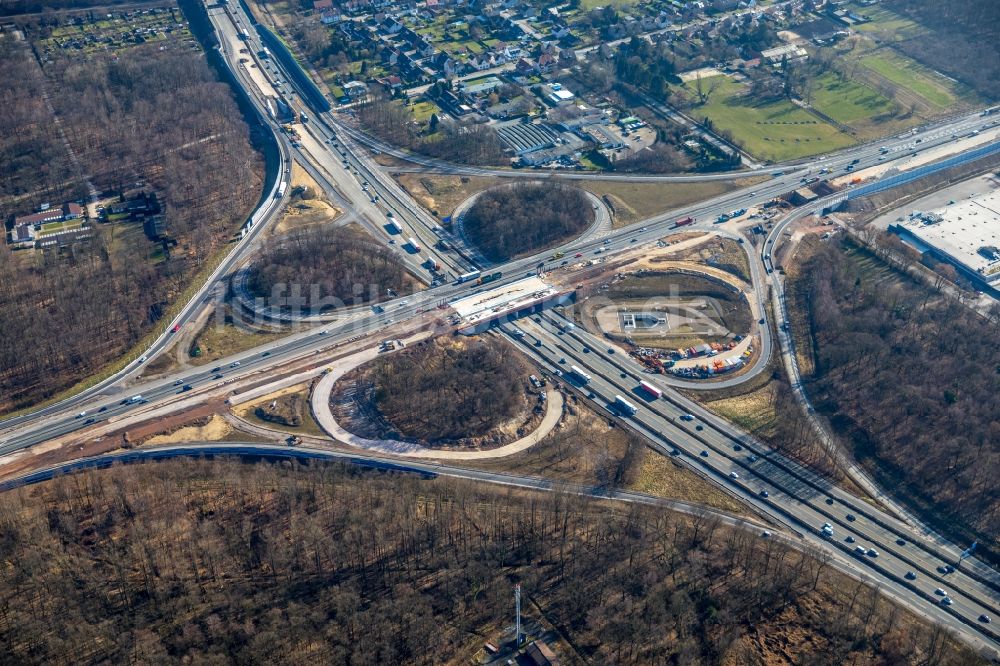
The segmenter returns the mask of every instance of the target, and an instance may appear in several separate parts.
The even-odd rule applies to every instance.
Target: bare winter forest
[[[539,251],[560,241],[567,240],[581,233],[594,219],[594,211],[586,193],[578,188],[557,184],[536,182],[519,184],[486,191],[474,203],[464,215],[464,229],[469,238],[491,261],[502,261],[534,251]]]
[[[565,664],[748,664],[791,661],[807,664],[975,664],[979,660],[940,631],[887,604],[876,591],[836,574],[827,563],[751,533],[724,527],[711,517],[686,517],[653,507],[603,504],[556,494],[533,494],[444,479],[434,480],[318,465],[310,467],[186,461],[120,468],[65,478],[0,496],[0,605],[0,644],[10,661],[23,664],[140,663],[190,662],[353,665],[466,663],[510,624],[512,584],[522,583],[527,615],[555,628],[563,638],[556,647]]]
[[[137,46],[118,54],[96,54],[80,58],[58,56],[41,65],[28,44],[3,35],[0,41],[0,95],[5,112],[0,115],[0,161],[5,165],[0,183],[0,209],[4,217],[30,212],[38,203],[82,199],[91,191],[117,194],[137,185],[156,192],[165,209],[168,242],[152,242],[143,235],[140,222],[95,223],[91,238],[62,249],[12,251],[0,246],[0,338],[8,342],[0,347],[0,412],[39,401],[98,370],[152,330],[172,300],[228,240],[259,196],[263,161],[249,143],[249,131],[227,86],[217,81],[199,51],[178,47]]]
[[[983,318],[952,299],[939,296],[933,289],[901,279],[876,278],[858,269],[864,251],[846,252],[836,244],[823,246],[802,269],[801,302],[808,304],[809,323],[814,340],[816,372],[810,387],[817,409],[829,417],[833,426],[853,444],[856,455],[880,475],[884,484],[923,509],[961,538],[979,539],[982,545],[994,550],[1000,533],[1000,490],[996,482],[1000,469],[1000,355],[995,343],[1000,335],[1000,317]],[[887,261],[907,261],[905,252],[894,253],[892,243],[882,251]]]

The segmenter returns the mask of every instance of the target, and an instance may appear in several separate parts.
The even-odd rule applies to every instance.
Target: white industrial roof
[[[538,276],[534,276],[469,296],[450,303],[451,307],[466,321],[473,322],[491,318],[510,311],[515,311],[536,301],[556,294],[557,290]]]
[[[1000,193],[989,193],[965,200],[935,211],[933,215],[913,216],[905,224],[905,228],[922,242],[947,255],[970,270],[978,273],[989,279],[1000,276],[1000,260],[988,258],[989,251],[983,252],[984,248],[1000,248]],[[931,223],[927,223],[927,218],[941,220]]]

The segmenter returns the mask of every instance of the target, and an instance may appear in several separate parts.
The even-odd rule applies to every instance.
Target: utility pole
[[[519,647],[522,641],[521,626],[521,587],[519,583],[515,585],[515,606],[516,610],[515,635],[516,645]]]

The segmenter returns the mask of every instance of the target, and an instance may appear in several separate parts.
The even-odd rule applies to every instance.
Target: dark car
[[[761,490],[759,494],[760,497],[764,498],[768,498],[769,494],[767,490]]]
[[[700,455],[703,457],[708,457],[709,455],[708,451],[706,450],[702,450]]]
[[[221,366],[217,366],[212,369],[211,372],[216,373],[220,372],[221,370]]]
[[[847,513],[846,518],[849,522],[852,522],[856,520],[855,516],[852,514],[848,514]]]
[[[214,381],[215,380],[222,379],[223,377],[224,376],[220,373],[218,373],[213,376]]]
[[[743,450],[743,448],[740,444],[736,444],[733,446],[733,450],[738,452]]]
[[[189,384],[184,384],[181,389],[181,392],[186,392],[192,390],[192,386]]]

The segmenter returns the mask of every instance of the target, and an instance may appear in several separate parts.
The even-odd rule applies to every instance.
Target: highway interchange
[[[577,390],[603,410],[619,393],[639,405],[637,414],[620,418],[661,450],[714,480],[771,519],[790,528],[801,541],[830,554],[844,570],[859,571],[905,605],[948,626],[980,647],[999,650],[1000,636],[978,619],[981,614],[999,618],[1000,578],[986,565],[970,557],[953,573],[941,573],[938,568],[956,565],[961,549],[847,493],[663,385],[664,398],[647,403],[634,393],[639,380],[652,377],[623,353],[609,353],[607,344],[581,330],[560,331],[558,313],[548,312],[518,323],[525,336],[514,336],[509,326],[500,326],[536,362],[556,376],[573,364],[586,368],[593,381]],[[400,325],[482,286],[455,283],[454,277],[477,266],[472,256],[438,248],[443,235],[436,220],[411,199],[361,146],[363,137],[333,114],[313,115],[311,122],[303,126],[301,147],[294,147],[276,130],[281,152],[279,180],[286,179],[291,159],[303,164],[328,195],[381,240],[400,239],[385,228],[388,211],[404,226],[403,239],[413,235],[424,245],[421,254],[441,262],[443,277],[422,293],[385,303],[383,312],[354,307],[328,317],[304,315],[292,319],[299,330],[273,343],[220,360],[214,368],[189,369],[155,380],[135,380],[144,365],[171,345],[174,326],[186,326],[225,295],[229,279],[252,259],[262,232],[278,215],[284,200],[276,196],[278,181],[263,198],[250,229],[145,353],[107,380],[64,401],[0,422],[0,456],[111,420],[224,388],[224,381],[265,375],[291,363],[349,344],[372,344],[390,324]],[[914,135],[902,136],[841,151],[809,164],[770,167],[770,180],[600,236],[568,242],[559,251],[593,256],[598,247],[620,252],[653,243],[670,235],[675,220],[690,215],[698,222],[679,231],[718,231],[713,222],[718,215],[768,200],[798,187],[802,178],[823,166],[838,176],[852,163],[858,170],[881,163],[884,145],[889,160],[942,146],[984,124],[978,113],[947,119]],[[773,226],[756,253],[746,244],[758,305],[775,304],[753,315],[770,322],[761,329],[761,360],[752,372],[762,372],[777,340],[786,355],[792,342],[780,327],[787,320],[773,253],[788,222],[825,204],[821,201]],[[252,77],[239,60],[242,44],[254,56],[256,43],[239,41],[238,26],[251,24],[233,7],[210,10],[227,61],[263,115],[262,92],[252,81],[265,73],[259,67]],[[537,271],[539,265],[566,271],[549,251],[503,264],[501,285]],[[545,174],[491,170],[436,163],[430,166],[449,173],[539,177]],[[410,257],[410,270],[429,283],[432,274]],[[834,537],[827,539],[818,530],[823,523],[831,523]],[[455,475],[477,478],[484,473],[456,468]],[[937,587],[947,591],[953,605],[941,605]],[[858,546],[879,552],[877,557],[853,553]],[[272,72],[267,75],[290,82],[286,74]]]

